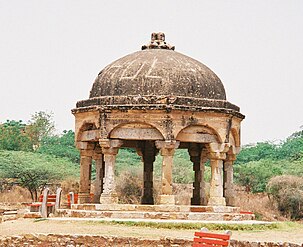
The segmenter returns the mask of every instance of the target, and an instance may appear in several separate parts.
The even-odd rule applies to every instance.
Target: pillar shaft
[[[225,198],[224,200],[223,193],[223,176],[222,172],[223,168],[223,160],[217,159],[210,159],[211,167],[211,173],[210,192],[210,196],[208,204],[211,205],[226,205]]]
[[[191,147],[189,150],[190,156],[193,163],[193,167],[195,178],[193,185],[193,196],[191,199],[191,204],[194,205],[206,205],[205,187],[204,174],[205,168],[205,164],[208,158],[207,157],[207,150],[198,147],[193,149]]]
[[[144,204],[154,204],[153,191],[153,164],[155,160],[155,155],[156,155],[154,143],[148,141],[147,140],[141,150],[144,164],[143,179],[143,194],[141,199],[141,203]]]
[[[225,206],[226,202],[223,193],[223,162],[226,158],[226,152],[228,151],[229,145],[230,144],[223,143],[225,144],[211,143],[209,146],[209,155],[211,168],[211,172],[210,193],[209,198],[208,205],[217,206]]]
[[[91,171],[92,157],[90,156],[86,156],[84,151],[81,151],[80,164],[80,177],[79,194],[79,198],[78,200],[80,204],[85,203],[89,203],[90,201],[90,196],[91,176]]]
[[[231,206],[235,206],[235,194],[233,180],[233,164],[235,159],[235,155],[228,155],[227,160],[225,160],[223,165],[224,173],[224,196],[226,200],[226,205]]]
[[[103,190],[103,186],[104,170],[104,159],[103,155],[99,154],[101,155],[96,155],[94,158],[95,162],[96,174],[95,186],[94,197],[94,203],[100,203],[100,197]]]
[[[100,198],[100,203],[103,204],[113,204],[118,202],[118,198],[115,189],[115,173],[114,175],[115,168],[115,164],[116,156],[118,152],[119,148],[122,144],[122,142],[118,140],[111,140],[107,139],[105,140],[100,140],[99,142],[102,150],[103,156],[104,154],[105,172],[103,182],[103,191]]]
[[[162,173],[161,180],[162,184],[161,191],[160,200],[160,204],[175,204],[175,200],[174,196],[172,192],[172,173],[173,161],[173,157],[175,150],[179,146],[179,142],[175,141],[158,141],[156,142],[157,148],[161,149],[160,150],[160,154],[162,155]]]

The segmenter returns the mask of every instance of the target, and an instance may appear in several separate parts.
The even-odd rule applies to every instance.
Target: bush
[[[245,165],[235,165],[234,170],[235,181],[241,186],[245,186],[247,191],[255,192],[263,192],[266,190],[266,186],[270,178],[275,176],[280,175],[284,172],[283,171],[280,163],[275,161],[269,160],[261,160],[255,161],[250,162]]]
[[[272,199],[277,203],[279,209],[282,214],[293,219],[302,219],[303,217],[303,177],[294,176],[288,175],[284,175],[282,176],[278,176],[274,177],[269,181],[267,186],[267,190]]]
[[[142,180],[142,173],[141,175],[135,170],[131,171],[125,171],[121,173],[117,178],[116,176],[116,191],[118,195],[119,201],[119,203],[130,204],[140,204],[142,193],[142,189],[143,185]]]

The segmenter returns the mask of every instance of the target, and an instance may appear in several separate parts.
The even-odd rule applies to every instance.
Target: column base
[[[175,205],[175,196],[173,195],[161,195],[159,196],[160,202],[160,204],[164,204],[168,205],[166,204],[171,205]]]
[[[118,196],[115,194],[101,194],[100,201],[101,204],[117,204],[118,202]]]
[[[205,206],[207,205],[207,201],[206,198],[202,197],[204,198],[198,198],[192,197],[191,200],[191,205],[200,205]]]
[[[78,196],[78,204],[90,203],[90,194],[88,193],[79,193]]]
[[[224,197],[210,197],[208,202],[208,206],[226,206],[226,202]]]
[[[152,205],[154,205],[154,201],[153,197],[145,196],[144,195],[141,199],[141,204]]]
[[[100,202],[100,194],[98,195],[99,194],[95,194],[93,200],[94,203],[99,204]]]
[[[235,197],[225,197],[226,201],[226,205],[229,206],[235,206]]]

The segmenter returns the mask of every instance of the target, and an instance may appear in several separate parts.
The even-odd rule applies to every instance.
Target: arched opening
[[[156,128],[153,126],[145,123],[137,122],[133,122],[131,123],[121,124],[117,126],[112,130],[111,131],[109,135],[109,138],[113,139],[132,140],[163,140],[164,138],[160,131]]]
[[[212,128],[208,126],[198,125],[191,125],[182,129],[177,135],[176,140],[181,142],[200,143],[220,142],[221,142],[219,136],[216,131]]]
[[[190,167],[191,167],[193,171],[192,184],[192,190],[191,205],[207,205],[208,193],[208,182],[210,178],[210,167],[207,165],[209,160],[206,145],[209,143],[216,143],[220,142],[219,136],[215,130],[209,126],[199,125],[191,125],[182,129],[177,135],[176,140],[180,141],[180,149],[187,149],[189,156]]]

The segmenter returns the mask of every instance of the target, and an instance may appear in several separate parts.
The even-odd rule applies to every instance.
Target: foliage
[[[136,153],[135,149],[127,148],[120,148],[118,154],[116,158],[116,168],[115,172],[116,176],[118,176],[125,171],[129,171],[130,169],[139,168],[137,169],[142,168],[143,171],[143,164],[140,156]]]
[[[297,132],[293,134],[288,138],[286,140],[281,146],[278,152],[278,158],[280,159],[299,160],[303,160],[303,133],[301,132]]]
[[[277,204],[279,209],[283,215],[288,216],[294,219],[298,219],[303,218],[303,207],[302,209],[303,201],[303,177],[294,176],[288,175],[284,175],[282,176],[277,176],[272,178],[269,182],[267,186],[267,190]]]
[[[51,136],[55,130],[53,118],[53,114],[42,111],[39,111],[32,115],[28,125],[26,127],[26,132],[30,139],[33,145],[34,149],[38,148],[43,138]]]
[[[277,148],[275,145],[268,142],[260,142],[256,144],[257,145],[244,147],[238,155],[235,164],[242,164],[247,163],[251,161],[257,161],[263,159],[271,159],[275,158],[276,154]]]
[[[71,130],[67,131],[64,131],[62,136],[55,135],[51,136],[47,136],[42,139],[40,147],[37,150],[38,153],[52,155],[56,157],[63,157],[67,158],[72,162],[79,164],[80,160],[80,156],[79,152],[75,146],[75,133]]]
[[[27,151],[31,151],[32,149],[32,145],[30,139],[25,132],[26,125],[21,121],[7,120],[6,122],[0,125],[0,149],[3,150]]]
[[[58,182],[68,177],[75,177],[77,173],[77,169],[75,168],[74,164],[69,161],[65,159],[61,159],[35,153],[28,152],[4,151],[0,151],[0,177],[12,178],[22,187],[26,188],[30,193],[33,200],[37,200],[38,191],[44,187],[47,183]]]
[[[241,185],[246,186],[247,189],[253,192],[261,192],[265,191],[267,181],[272,177],[283,174],[303,176],[303,131],[299,131],[294,133],[284,141],[279,144],[275,144],[267,142],[257,144],[253,146],[245,146],[237,157],[237,161],[235,163],[235,181]]]
[[[131,204],[140,204],[140,202],[142,194],[142,174],[138,174],[138,172],[134,170],[129,170],[131,171],[125,171],[120,174],[121,175],[116,178],[116,191],[118,195],[119,201],[120,203]]]
[[[243,186],[245,186],[247,191],[257,192],[261,192],[265,191],[266,185],[270,178],[274,176],[281,175],[282,173],[281,165],[270,160],[260,160],[258,161],[253,161],[248,163],[244,166],[235,166],[234,171],[235,169],[235,178],[236,182],[237,182]]]

